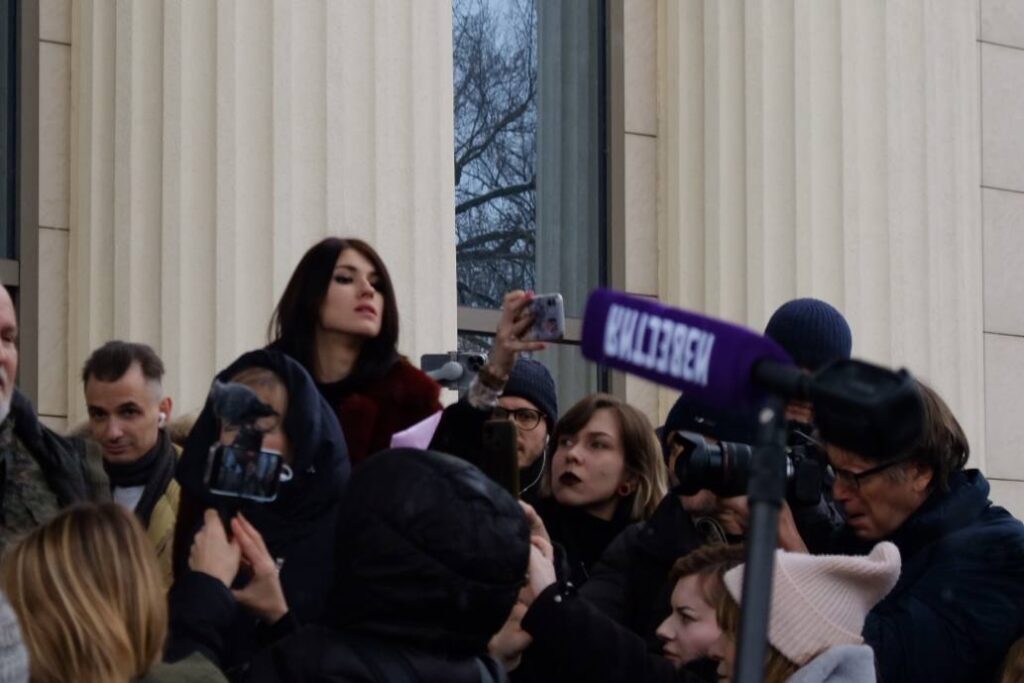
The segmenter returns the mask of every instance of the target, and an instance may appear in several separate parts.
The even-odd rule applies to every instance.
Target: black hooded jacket
[[[216,377],[225,382],[249,367],[268,367],[284,380],[288,393],[288,406],[283,425],[293,453],[293,480],[281,484],[277,499],[269,503],[244,502],[239,509],[262,535],[273,557],[285,560],[281,570],[283,588],[294,617],[305,622],[321,617],[334,573],[334,545],[338,512],[351,471],[345,443],[337,418],[302,365],[278,351],[258,350],[244,354]],[[175,542],[175,583],[171,593],[172,630],[180,632],[209,626],[206,618],[210,605],[204,598],[203,579],[186,568],[193,535],[201,525],[204,508],[224,506],[224,499],[208,493],[203,481],[210,447],[219,438],[220,427],[209,398],[185,443],[176,475],[182,490]],[[260,643],[256,619],[238,608],[220,653],[226,670],[244,663]],[[173,640],[169,660],[186,653],[174,651]]]
[[[517,502],[476,468],[459,459],[440,453],[410,449],[392,449],[380,453],[357,467],[339,518],[334,596],[324,626],[305,626],[262,653],[252,665],[249,683],[373,681],[439,683],[473,683],[504,680],[503,669],[486,655],[487,642],[505,621],[525,580],[530,547],[528,522]],[[232,595],[220,585],[221,596],[228,602]]]
[[[654,635],[657,628],[671,612],[670,598],[673,587],[667,579],[675,561],[708,542],[674,494],[667,494],[651,518],[644,523],[628,527],[610,544],[592,571],[590,578],[580,591],[580,595],[608,616],[647,640],[655,651],[660,651],[660,643]]]

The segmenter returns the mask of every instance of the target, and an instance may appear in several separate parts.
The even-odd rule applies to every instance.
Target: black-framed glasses
[[[867,478],[880,473],[894,466],[907,462],[910,458],[904,457],[883,463],[879,465],[857,473],[830,465],[830,467],[837,481],[854,490],[859,490],[863,480]]]
[[[524,430],[529,431],[535,429],[544,417],[544,413],[540,411],[528,408],[507,409],[499,406],[494,408],[491,416],[496,419],[507,420],[512,420],[516,425]]]

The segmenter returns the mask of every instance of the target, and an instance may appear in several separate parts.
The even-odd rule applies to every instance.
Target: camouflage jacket
[[[61,437],[40,422],[29,400],[16,390],[12,399],[10,414],[0,426],[0,548],[12,536],[26,531],[48,520],[60,508],[79,501],[109,499],[109,484],[102,468],[102,457],[98,449],[88,447],[83,439]]]

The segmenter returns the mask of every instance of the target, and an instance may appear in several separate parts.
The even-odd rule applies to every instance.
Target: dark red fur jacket
[[[335,406],[347,445],[351,463],[356,465],[370,455],[389,447],[392,435],[409,427],[442,409],[439,399],[440,386],[421,371],[403,359],[398,361],[384,377],[364,387],[361,391],[344,396]]]

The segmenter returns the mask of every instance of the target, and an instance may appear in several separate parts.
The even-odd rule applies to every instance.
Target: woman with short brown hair
[[[541,497],[536,507],[553,540],[564,548],[570,568],[572,580],[578,587],[585,582],[591,568],[614,537],[628,525],[649,518],[667,491],[667,472],[651,423],[641,411],[612,395],[596,393],[584,397],[565,413],[554,427],[552,463],[543,475]]]

